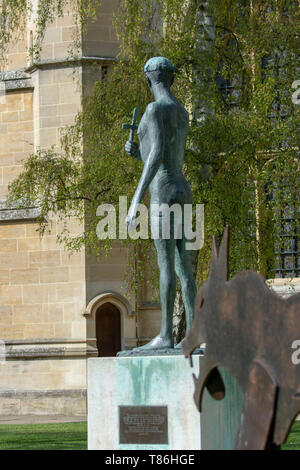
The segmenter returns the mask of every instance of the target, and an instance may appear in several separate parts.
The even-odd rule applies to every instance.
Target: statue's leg
[[[186,316],[186,330],[188,331],[191,327],[193,321],[194,313],[194,305],[197,291],[196,286],[195,280],[193,275],[191,262],[190,255],[190,251],[186,250],[186,241],[183,235],[182,239],[177,240],[175,251],[175,267],[176,273],[179,278],[181,285],[183,300],[185,308]]]
[[[176,291],[175,260],[175,247],[176,241],[172,238],[168,240],[160,239],[154,241],[157,252],[157,256],[160,273],[160,300],[162,315],[161,331],[159,336],[168,346],[166,347],[173,347],[173,314]]]
[[[176,291],[176,280],[174,262],[175,264],[175,247],[176,241],[172,238],[168,240],[160,239],[155,240],[155,245],[157,252],[158,265],[160,270],[160,299],[162,315],[161,326],[161,330],[158,336],[145,345],[134,349],[133,352],[152,350],[169,349],[174,347],[173,332],[173,313]]]

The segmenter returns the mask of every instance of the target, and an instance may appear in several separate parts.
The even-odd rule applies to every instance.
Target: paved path
[[[87,416],[77,416],[55,415],[35,415],[13,416],[8,416],[0,416],[0,424],[32,424],[55,423],[79,422],[87,421]]]

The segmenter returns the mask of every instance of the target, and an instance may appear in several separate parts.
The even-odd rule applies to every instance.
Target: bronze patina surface
[[[235,445],[235,449],[263,449],[279,447],[286,439],[292,424],[300,410],[300,366],[292,363],[293,342],[300,339],[300,293],[284,299],[268,288],[263,277],[256,272],[245,271],[228,280],[228,259],[229,229],[227,226],[219,251],[214,238],[210,273],[208,279],[199,289],[195,304],[195,319],[182,345],[185,356],[190,357],[195,348],[206,342],[206,351],[201,363],[199,379],[194,376],[195,386],[194,398],[200,412],[204,387],[217,400],[223,399],[226,392],[218,367],[222,366],[236,378],[245,395],[244,405]]]
[[[176,291],[176,274],[181,284],[182,294],[185,308],[187,331],[190,327],[193,319],[193,311],[196,293],[196,287],[191,264],[190,253],[186,246],[185,217],[183,216],[185,205],[192,205],[192,194],[191,189],[183,173],[183,166],[187,136],[189,131],[189,115],[180,102],[176,99],[171,90],[176,70],[173,64],[166,57],[153,57],[146,62],[144,69],[146,78],[154,99],[147,107],[140,121],[137,131],[140,146],[133,141],[137,112],[135,108],[131,124],[123,125],[124,129],[130,130],[129,140],[125,143],[125,150],[128,155],[142,160],[144,164],[143,170],[129,209],[126,220],[128,227],[135,225],[140,204],[143,200],[147,190],[150,189],[150,214],[151,224],[158,226],[158,236],[153,238],[157,254],[157,259],[160,272],[160,300],[162,316],[160,333],[146,345],[134,349],[132,354],[139,354],[145,351],[154,352],[174,349],[173,330],[173,314]],[[181,209],[179,216],[175,215],[169,224],[170,232],[168,236],[164,236],[160,228],[166,226],[171,219],[168,211],[163,211],[164,207],[170,208],[176,205]],[[177,227],[181,227],[182,236],[177,238]]]

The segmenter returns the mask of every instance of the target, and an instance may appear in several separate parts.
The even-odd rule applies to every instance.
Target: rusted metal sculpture
[[[200,412],[204,387],[217,400],[221,400],[225,395],[225,387],[217,367],[222,366],[236,378],[245,396],[243,410],[235,445],[235,449],[264,449],[280,446],[286,439],[293,421],[300,411],[300,365],[293,364],[292,357],[293,351],[292,346],[295,341],[300,339],[300,293],[284,299],[268,288],[263,277],[256,272],[248,271],[242,272],[228,281],[228,260],[229,228],[227,227],[221,243],[219,253],[214,239],[210,274],[207,281],[200,287],[195,304],[195,318],[191,328],[183,342],[182,346],[185,356],[190,357],[195,348],[206,342],[206,351],[201,363],[199,379],[194,376],[195,386],[194,399]]]

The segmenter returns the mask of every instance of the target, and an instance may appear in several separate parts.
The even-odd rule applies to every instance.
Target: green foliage
[[[216,36],[211,52],[201,45],[204,29],[197,16],[202,2],[194,0],[123,0],[115,18],[116,27],[122,48],[118,61],[105,79],[96,81],[92,95],[84,103],[83,111],[78,115],[75,125],[65,128],[61,153],[39,151],[25,162],[24,171],[10,187],[10,198],[36,200],[42,207],[41,229],[45,229],[52,213],[65,220],[76,215],[81,221],[88,220],[81,235],[75,237],[66,230],[59,236],[70,249],[79,249],[83,244],[97,255],[110,248],[110,241],[99,242],[95,230],[98,221],[95,216],[97,205],[105,202],[113,204],[118,208],[119,195],[132,196],[141,171],[141,163],[125,155],[123,149],[127,136],[121,128],[121,123],[130,121],[133,108],[137,105],[143,111],[151,99],[143,73],[143,65],[151,56],[162,55],[170,58],[178,70],[173,89],[176,96],[195,117],[198,103],[205,103],[211,111],[202,122],[192,119],[184,170],[193,190],[194,203],[205,203],[205,245],[200,252],[198,274],[200,279],[206,278],[210,256],[211,235],[216,234],[220,237],[226,224],[231,225],[231,274],[245,268],[259,269],[265,275],[272,276],[275,259],[275,247],[278,242],[280,217],[285,208],[299,203],[299,108],[292,103],[292,83],[298,78],[299,38],[300,15],[298,2],[271,0],[256,2],[249,0],[213,0]],[[154,264],[151,243],[130,241],[137,251],[143,246],[150,266]],[[217,83],[220,78],[230,81],[234,88],[226,95],[221,93]],[[139,282],[136,277],[129,276],[133,283]],[[63,2],[53,2],[60,9]],[[42,32],[45,26],[41,19],[40,26]],[[74,10],[81,12],[76,2]]]

